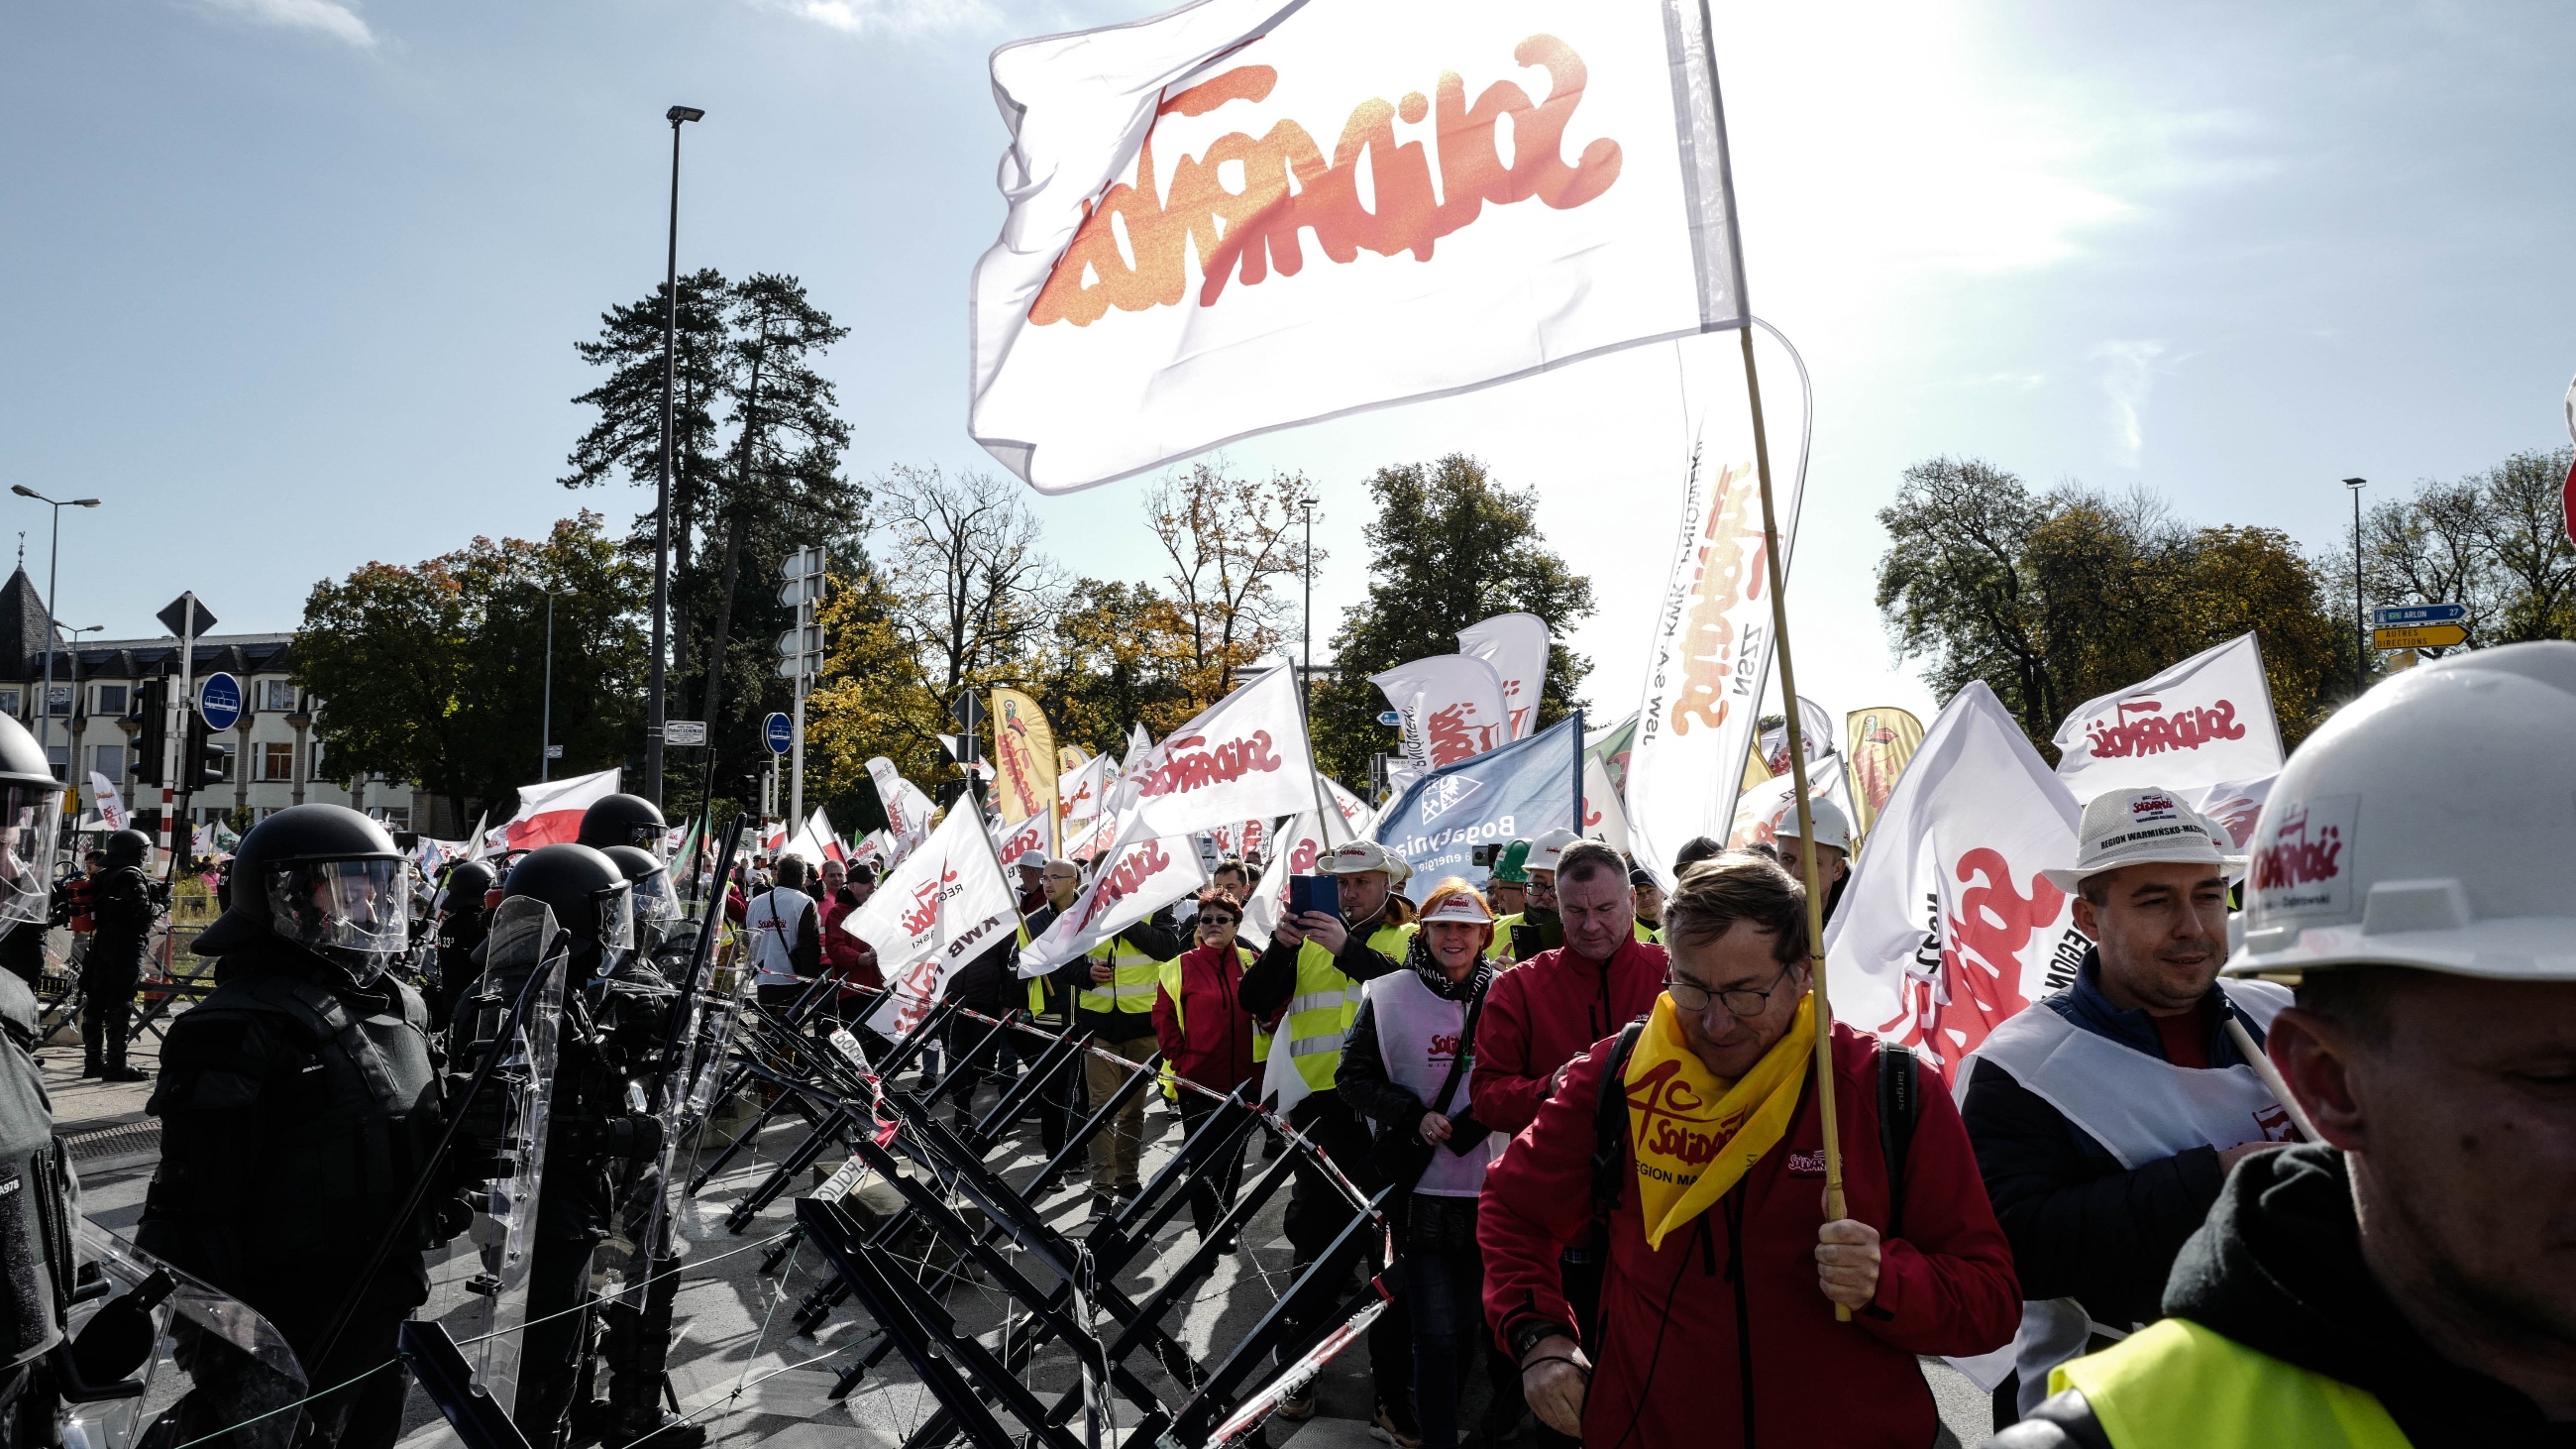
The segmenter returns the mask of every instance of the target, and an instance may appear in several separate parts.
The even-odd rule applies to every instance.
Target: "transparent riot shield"
[[[229,1449],[290,1449],[302,1425],[307,1383],[294,1353],[277,1329],[249,1306],[152,1257],[122,1238],[82,1218],[75,1229],[79,1254],[101,1266],[112,1292],[73,1307],[69,1351],[89,1389],[109,1396],[62,1403],[58,1420],[65,1449],[130,1449],[139,1445],[181,1445],[231,1430],[219,1442]]]
[[[470,1042],[457,1065],[470,1074],[496,1053],[498,1059],[466,1117],[481,1183],[468,1193],[477,1211],[469,1234],[480,1254],[481,1270],[466,1286],[482,1300],[469,1319],[465,1349],[474,1385],[508,1412],[515,1410],[551,1097],[554,1084],[566,953],[546,950],[558,934],[549,908],[530,897],[509,897],[496,910],[485,950],[485,969],[459,1010],[457,1021]],[[525,1004],[513,1029],[512,1008],[524,998]]]

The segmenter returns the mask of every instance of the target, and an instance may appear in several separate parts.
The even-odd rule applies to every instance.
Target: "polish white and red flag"
[[[798,856],[817,866],[827,860],[847,861],[847,852],[837,836],[823,807],[818,805],[797,833],[781,847],[781,853]]]
[[[1471,758],[1510,742],[1510,727],[1502,680],[1492,664],[1464,653],[1416,659],[1369,678],[1387,699],[1398,719],[1404,763],[1418,775]]]
[[[1746,310],[1722,128],[1699,0],[1406,0],[1202,0],[1148,21],[1008,44],[990,61],[995,96],[1012,137],[998,176],[1009,214],[970,283],[970,433],[1007,468],[1045,493],[1091,486],[1269,429],[1485,386],[1631,345],[1742,325]]]
[[[2080,805],[2115,789],[2158,788],[2191,794],[2222,783],[2261,781],[2280,772],[2283,753],[2256,634],[2249,632],[2184,660],[2134,686],[2089,700],[2069,714],[2054,737],[2062,756],[2056,770]]]
[[[1527,737],[1534,729],[1548,665],[1551,642],[1547,622],[1531,612],[1511,612],[1486,619],[1458,632],[1461,654],[1482,660],[1492,666],[1500,683],[1508,725],[1505,742]]]
[[[621,770],[612,769],[592,774],[518,787],[518,811],[499,829],[504,830],[507,850],[531,850],[545,845],[576,842],[583,815],[591,804],[620,791]]]
[[[1937,717],[1875,822],[1825,940],[1834,1013],[1849,1024],[1919,1049],[1947,1081],[1992,1030],[2031,1002],[2071,981],[2088,941],[2073,926],[2068,896],[2039,873],[2075,863],[2081,809],[1987,685],[1972,681]]]
[[[842,919],[841,927],[874,947],[889,990],[868,1023],[890,1039],[910,1030],[936,1005],[952,975],[996,943],[1014,936],[1021,923],[1016,894],[1000,866],[977,810],[961,806],[888,874],[865,905]]]

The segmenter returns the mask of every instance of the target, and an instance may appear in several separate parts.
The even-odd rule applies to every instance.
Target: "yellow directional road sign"
[[[2428,648],[2454,646],[2466,643],[2467,629],[2454,623],[2406,627],[2378,628],[2373,630],[2374,649],[2386,650]]]

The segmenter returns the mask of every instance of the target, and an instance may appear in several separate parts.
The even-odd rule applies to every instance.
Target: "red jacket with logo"
[[[2009,1247],[1989,1205],[1965,1130],[1947,1092],[1928,1074],[1907,1162],[1901,1235],[1885,1239],[1875,1300],[1841,1324],[1819,1289],[1814,1251],[1823,1216],[1822,1138],[1811,1073],[1787,1135],[1725,1197],[1648,1249],[1630,1153],[1620,1152],[1601,1310],[1602,1342],[1584,1346],[1596,1360],[1583,1411],[1586,1445],[1922,1446],[1933,1442],[1940,1422],[1916,1355],[1975,1355],[2003,1346],[2019,1326],[2020,1296]],[[1578,1061],[1487,1175],[1479,1217],[1487,1321],[1504,1344],[1521,1324],[1572,1324],[1560,1284],[1559,1251],[1592,1232],[1594,1125],[1600,1070],[1615,1043],[1604,1040]],[[1837,1022],[1831,1033],[1848,1215],[1886,1231],[1892,1199],[1877,1129],[1876,1040]]]
[[[1494,976],[1478,1026],[1468,1091],[1477,1119],[1500,1131],[1514,1132],[1528,1124],[1553,1089],[1555,1072],[1604,1037],[1615,1036],[1626,1022],[1646,1012],[1663,989],[1668,957],[1663,946],[1632,940],[1624,942],[1608,962],[1600,966],[1564,947],[1544,952]]]
[[[840,927],[843,920],[862,909],[847,885],[840,890],[824,895],[818,904],[823,966],[828,973],[839,978],[838,994],[845,997],[858,994],[859,988],[879,989],[884,986],[875,949],[861,938]]]
[[[1252,953],[1239,946],[1225,953],[1201,945],[1182,954],[1177,961],[1181,995],[1178,1011],[1168,985],[1157,991],[1152,1014],[1155,1035],[1164,1057],[1176,1075],[1219,1093],[1260,1080],[1261,1069],[1253,1057],[1256,1022],[1241,1002],[1240,985]]]

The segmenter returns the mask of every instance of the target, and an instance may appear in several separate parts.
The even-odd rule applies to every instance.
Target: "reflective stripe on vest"
[[[1081,1010],[1098,1013],[1150,1014],[1160,982],[1159,963],[1144,952],[1134,949],[1122,938],[1095,948],[1085,959],[1111,962],[1114,968],[1111,982],[1085,986],[1076,999]]]
[[[2080,1389],[2114,1449],[2397,1449],[2410,1443],[2374,1394],[2279,1360],[2185,1319],[2167,1318],[2103,1352],[2060,1365],[2051,1373],[2050,1390]]]
[[[1322,945],[1309,941],[1299,949],[1293,993],[1279,1033],[1289,1042],[1289,1053],[1308,1088],[1315,1092],[1332,1091],[1344,1040],[1357,1014],[1364,988],[1341,971]],[[1400,962],[1404,959],[1416,927],[1379,927],[1367,940],[1368,947]]]

